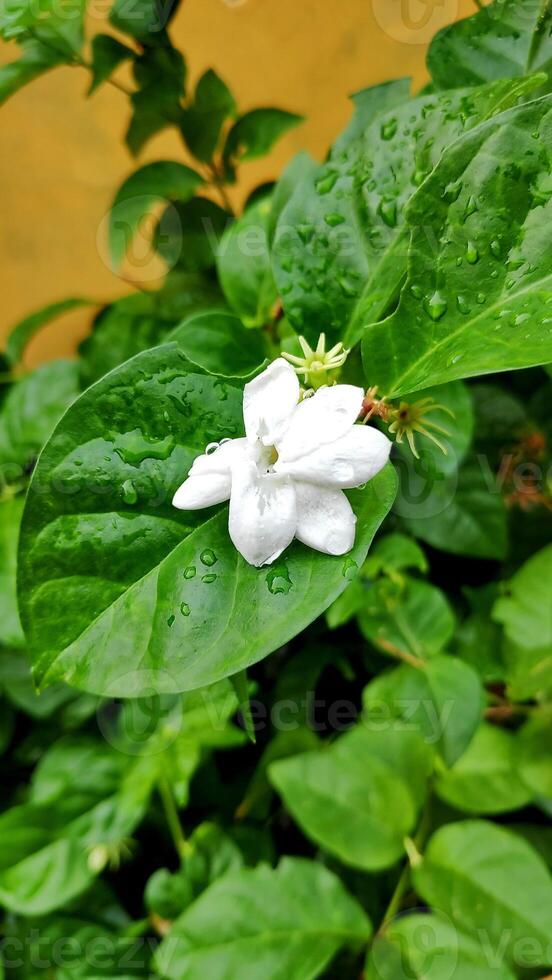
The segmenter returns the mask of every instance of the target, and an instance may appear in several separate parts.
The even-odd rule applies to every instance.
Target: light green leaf
[[[548,704],[536,711],[517,734],[515,759],[519,776],[535,797],[552,800],[552,708]]]
[[[154,683],[157,691],[170,693],[202,686],[250,666],[300,632],[345,589],[350,563],[362,564],[374,534],[391,505],[397,485],[392,467],[387,467],[363,490],[349,494],[358,518],[356,544],[346,559],[329,557],[296,544],[271,569],[255,569],[243,560],[229,540],[227,510],[182,512],[172,507],[173,494],[185,478],[193,460],[209,443],[242,434],[242,391],[231,384],[193,371],[176,344],[168,344],[137,356],[88,389],[65,417],[42,454],[27,497],[19,564],[22,616],[37,680],[65,680],[89,692],[134,698]]]
[[[393,654],[398,650],[422,659],[440,652],[447,644],[453,635],[455,624],[454,615],[445,595],[441,590],[428,583],[404,576],[401,583],[385,580],[375,583],[366,590],[364,604],[359,613],[359,625],[363,635],[381,650]]]
[[[548,0],[495,0],[470,17],[443,30],[434,39],[428,52],[428,66],[435,84],[440,88],[448,89],[454,86],[473,85],[499,78],[528,75],[539,70],[548,74],[552,71],[552,6]]]
[[[552,277],[550,238],[551,187],[549,176],[549,157],[552,150],[552,98],[546,97],[497,115],[460,138],[445,150],[440,162],[409,203],[406,216],[411,233],[408,277],[398,309],[387,321],[366,328],[363,340],[363,361],[370,384],[379,384],[385,395],[396,396],[455,379],[545,363],[552,360],[552,319],[550,312]]]
[[[82,306],[92,305],[91,301],[78,297],[74,297],[53,303],[30,315],[13,327],[8,337],[6,348],[6,355],[11,364],[16,364],[20,361],[29,342],[40,329],[64,313]]]
[[[403,665],[379,676],[366,687],[363,693],[364,718],[367,725],[376,727],[387,719],[396,719],[397,727],[418,732],[427,744],[437,748],[447,766],[453,765],[466,751],[481,720],[483,709],[483,690],[480,680],[473,669],[456,658],[438,655],[419,668]],[[386,709],[382,718],[382,709]]]
[[[412,79],[405,77],[362,89],[354,93],[350,97],[353,104],[353,115],[347,127],[337,139],[332,148],[332,156],[341,153],[346,152],[350,145],[362,140],[365,133],[372,125],[376,117],[396,108],[402,104],[410,101]]]
[[[275,870],[261,864],[257,869],[232,872],[213,884],[176,922],[156,954],[156,965],[159,972],[171,980],[206,980],[222,980],[230,976],[261,980],[279,975],[299,980],[310,980],[320,974],[342,946],[359,946],[369,940],[371,925],[360,905],[348,895],[338,878],[320,865],[300,858],[284,858]]]
[[[158,161],[146,165],[131,175],[118,190],[111,207],[109,231],[109,249],[114,269],[120,265],[130,245],[140,223],[156,204],[168,201],[186,202],[194,195],[203,182],[202,177],[192,169],[182,164],[169,161]]]
[[[437,831],[431,839],[423,860],[413,873],[415,887],[420,897],[431,906],[450,917],[455,926],[477,939],[483,927],[494,949],[499,948],[507,963],[515,959],[517,968],[551,964],[550,936],[552,932],[552,880],[542,860],[528,844],[507,830],[484,821],[465,821],[446,826]],[[529,962],[524,963],[525,954]]]
[[[22,55],[16,60],[0,67],[0,106],[12,95],[36,78],[58,65],[64,63],[65,59],[58,52],[47,47],[38,42],[26,41],[22,46]]]
[[[15,39],[34,58],[49,60],[50,64],[66,62],[72,62],[82,46],[84,38],[83,30],[84,0],[62,0],[58,2],[46,0],[38,7],[29,0],[6,0],[0,11],[0,36],[5,40]]]
[[[516,739],[511,733],[484,722],[480,727],[467,750],[450,771],[440,774],[436,784],[436,791],[443,800],[460,811],[476,815],[497,814],[522,808],[531,801],[531,793],[523,784],[516,767]]]
[[[368,956],[365,980],[515,980],[514,974],[503,964],[495,961],[489,962],[489,951],[479,938],[471,938],[454,927],[450,920],[436,914],[414,912],[393,920],[376,938]]]
[[[23,497],[11,497],[0,503],[0,643],[11,647],[22,647],[24,643],[24,638],[20,622],[17,602],[16,587],[17,549],[21,516],[23,508]]]
[[[309,837],[344,863],[368,871],[377,871],[393,865],[402,856],[404,838],[414,830],[417,810],[432,764],[432,754],[421,738],[409,732],[386,730],[383,748],[380,736],[360,726],[343,736],[331,746],[272,763],[268,775],[294,818]]]
[[[270,198],[262,198],[250,206],[241,217],[227,229],[221,240],[217,256],[217,268],[222,288],[230,305],[246,326],[261,326],[265,324],[275,303],[277,295],[271,269],[268,239],[268,223],[270,219],[271,203]]]
[[[65,685],[55,685],[40,694],[35,689],[32,681],[29,662],[24,651],[1,650],[0,655],[0,688],[12,704],[33,719],[39,719],[48,718],[64,706],[74,701],[78,701],[80,697],[77,692]]]
[[[134,57],[135,53],[132,49],[123,44],[110,35],[100,33],[94,36],[91,44],[92,60],[92,71],[93,75],[88,94],[93,94],[101,84],[107,81],[118,66],[126,60]]]
[[[365,326],[388,314],[394,308],[406,274],[410,232],[405,223],[405,210],[419,186],[438,163],[447,146],[500,108],[515,104],[517,98],[534,88],[534,81],[499,82],[476,90],[421,96],[414,100],[405,100],[404,84],[382,91],[381,103],[375,93],[373,121],[355,140],[337,144],[327,163],[309,179],[302,181],[281,216],[274,241],[274,275],[289,320],[296,331],[315,344],[322,328],[332,343],[341,339],[348,348],[360,341]],[[379,358],[372,369],[368,355],[365,361],[367,379],[371,385],[378,383]],[[435,382],[431,374],[426,374],[424,388]]]
[[[246,113],[236,120],[228,134],[223,152],[223,157],[227,179],[235,180],[235,169],[238,164],[267,154],[280,137],[303,121],[302,116],[276,108],[258,108]]]
[[[187,319],[169,335],[168,340],[177,342],[189,361],[211,374],[224,378],[232,378],[247,377],[266,363],[267,348],[264,336],[260,331],[245,329],[238,318],[232,314],[219,310],[213,310],[193,315]]]
[[[511,642],[521,650],[527,651],[552,647],[552,617],[550,607],[550,596],[552,585],[552,545],[549,545],[528,560],[509,582],[506,595],[498,599],[493,609],[493,618],[503,625],[506,635]]]
[[[381,538],[377,541],[362,570],[362,575],[374,578],[383,573],[393,577],[393,573],[400,572],[409,569],[426,573],[429,567],[426,556],[419,545],[413,540],[405,535],[398,533],[393,533]]]

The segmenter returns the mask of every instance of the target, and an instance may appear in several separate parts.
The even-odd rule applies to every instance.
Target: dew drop
[[[217,580],[217,574],[215,573],[209,573],[202,576],[202,582],[206,584],[210,584]]]
[[[189,606],[186,602],[182,602],[180,606],[180,610],[181,614],[185,617],[189,616],[191,611]]]
[[[381,136],[383,140],[388,141],[393,139],[397,132],[398,125],[397,120],[393,118],[384,123],[381,128]]]
[[[336,212],[332,212],[325,215],[324,221],[331,227],[335,227],[342,224],[345,220],[344,216]]]
[[[281,563],[271,568],[266,577],[266,581],[269,592],[274,595],[283,594],[288,594],[291,590],[293,586],[287,567],[285,563]]]
[[[475,243],[470,241],[467,245],[466,252],[466,259],[470,264],[475,265],[479,260],[479,252]]]
[[[435,291],[435,293],[425,301],[425,307],[426,311],[433,321],[439,321],[446,313],[448,308],[448,304],[446,299],[439,291]]]
[[[217,442],[211,442],[206,446],[205,453],[206,455],[210,455],[216,451],[219,447],[220,444]]]
[[[123,500],[126,504],[131,505],[135,504],[138,499],[138,495],[133,483],[130,479],[126,479],[122,485],[122,492]]]
[[[175,621],[176,616],[173,614],[168,618],[167,623],[167,624],[170,629],[173,625]]]
[[[345,559],[342,568],[342,573],[343,577],[350,581],[355,578],[356,574],[358,570],[358,563],[349,557]]]
[[[338,176],[337,171],[330,171],[328,174],[318,179],[315,184],[316,190],[319,195],[324,195],[330,192],[336,183]]]
[[[183,575],[186,580],[192,580],[196,575],[196,567],[193,565],[189,565],[184,571]]]
[[[204,549],[200,555],[200,559],[203,564],[209,567],[215,565],[218,560],[217,556],[212,549]]]
[[[501,247],[499,241],[493,240],[490,244],[490,250],[493,255],[498,258],[501,256]]]
[[[397,221],[397,204],[396,200],[382,199],[379,206],[378,211],[382,219],[387,226],[391,228],[396,227]]]

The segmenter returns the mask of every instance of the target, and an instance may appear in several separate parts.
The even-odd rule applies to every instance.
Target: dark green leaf
[[[522,808],[531,801],[531,794],[523,784],[516,768],[516,739],[511,733],[485,723],[481,725],[467,750],[449,772],[442,773],[437,780],[436,789],[439,796],[453,807],[466,813],[482,815],[502,813]]]
[[[524,966],[551,965],[550,937],[552,930],[552,880],[539,856],[522,840],[507,830],[483,821],[466,821],[443,827],[432,837],[421,865],[414,869],[414,883],[419,896],[431,906],[450,917],[455,926],[477,939],[483,927],[488,938],[508,962],[515,959],[517,968]]]
[[[271,210],[271,198],[264,198],[251,205],[244,214],[227,229],[220,243],[217,256],[217,267],[221,285],[229,304],[247,326],[262,326],[267,322],[277,297],[276,289],[272,275],[268,237],[268,226]]]
[[[167,42],[165,30],[178,7],[178,0],[115,0],[108,17],[114,27],[136,39],[146,46],[165,46]]]
[[[114,269],[120,265],[131,244],[140,223],[156,204],[167,201],[187,202],[203,183],[201,176],[185,165],[169,161],[159,161],[144,166],[130,176],[119,189],[111,205],[109,232],[109,249]]]
[[[359,520],[355,547],[345,560],[328,557],[294,544],[287,555],[270,569],[255,569],[244,561],[228,539],[227,512],[181,512],[172,507],[172,495],[185,478],[192,461],[210,442],[242,434],[242,391],[230,384],[194,372],[175,343],[138,355],[86,391],[65,418],[41,456],[27,499],[19,564],[22,615],[37,676],[41,681],[65,679],[83,689],[131,698],[155,682],[158,690],[171,693],[204,685],[238,671],[259,660],[303,629],[337,597],[347,584],[347,568],[363,563],[372,537],[392,503],[396,484],[393,468],[388,467],[363,490],[350,493]]]
[[[359,625],[364,636],[380,649],[393,655],[398,650],[422,659],[443,651],[453,634],[455,625],[454,615],[445,595],[441,590],[427,583],[405,576],[401,583],[383,580],[372,585],[365,592],[364,604],[359,613]]]
[[[217,310],[213,310],[192,315],[171,333],[168,339],[177,342],[189,361],[211,374],[224,378],[236,378],[249,376],[266,362],[267,347],[263,334],[257,330],[249,330],[243,326],[240,320],[232,314]]]
[[[549,0],[495,0],[470,17],[441,31],[434,39],[429,49],[428,66],[436,85],[441,88],[471,85],[500,78],[529,75],[534,72],[542,71],[548,74],[552,71],[552,8]]]
[[[552,149],[552,99],[546,97],[498,115],[467,133],[446,149],[439,164],[410,202],[405,216],[412,232],[408,277],[398,310],[387,321],[366,328],[363,341],[363,358],[368,379],[389,395],[399,395],[454,379],[544,363],[552,360],[552,319],[550,313],[552,271],[549,240],[552,185],[549,178],[549,156]]]
[[[403,839],[411,833],[415,825],[417,808],[432,766],[432,752],[416,734],[389,729],[384,732],[385,741],[377,734],[359,726],[330,746],[273,763],[270,767],[269,776],[294,818],[309,837],[346,864],[374,872],[391,866],[403,855]]]
[[[299,980],[308,980],[319,975],[343,945],[359,946],[368,941],[371,931],[370,923],[359,904],[346,892],[338,878],[320,865],[298,858],[284,858],[275,870],[263,865],[230,873],[211,886],[177,921],[156,954],[157,970],[171,980],[206,980],[222,980],[230,976],[259,980],[280,975]]]
[[[223,151],[224,163],[228,179],[235,179],[235,168],[239,163],[262,156],[269,152],[277,140],[287,132],[303,121],[303,117],[299,115],[275,108],[259,108],[246,113],[237,120],[229,131]]]
[[[136,57],[134,64],[134,75],[139,89],[131,96],[133,114],[124,140],[133,155],[137,155],[151,138],[168,126],[180,127],[183,113],[182,102],[185,94],[186,66],[182,55],[166,41],[155,47],[147,47],[143,53]]]
[[[24,651],[11,651],[1,650],[0,655],[0,687],[5,693],[10,702],[16,707],[32,718],[39,719],[48,718],[68,703],[79,699],[79,694],[65,685],[55,685],[40,694],[35,689],[31,678],[30,665]]]
[[[98,34],[93,37],[91,46],[92,54],[92,71],[93,75],[88,95],[90,95],[102,84],[107,81],[118,66],[123,62],[135,56],[135,52],[112,36],[104,34]]]
[[[185,203],[171,204],[161,217],[156,229],[154,241],[156,250],[165,260],[170,268],[176,268],[192,272],[209,269],[215,266],[217,253],[222,236],[230,221],[229,214],[209,199],[202,197],[195,197]]]
[[[218,144],[222,127],[226,119],[235,113],[236,105],[233,95],[225,83],[213,69],[209,69],[200,77],[195,90],[193,103],[184,111],[181,124],[182,132],[187,145],[192,153],[197,159],[207,162],[211,161]]]

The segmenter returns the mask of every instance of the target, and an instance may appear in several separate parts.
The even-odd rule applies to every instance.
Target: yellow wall
[[[212,64],[233,89],[243,110],[259,105],[277,105],[306,115],[306,123],[286,136],[268,159],[243,165],[241,184],[234,193],[237,203],[254,184],[275,177],[293,154],[304,147],[320,158],[335,135],[346,123],[350,110],[346,95],[360,88],[398,75],[412,75],[418,85],[425,79],[424,59],[427,42],[438,27],[474,10],[473,0],[184,0],[171,30],[175,42],[186,54],[192,80]],[[129,290],[107,267],[101,226],[116,187],[136,166],[120,141],[128,119],[127,98],[108,84],[87,101],[85,95],[89,79],[85,69],[64,67],[54,71],[29,85],[0,109],[3,151],[0,162],[1,225],[0,246],[3,278],[1,336],[22,316],[42,305],[71,294],[108,299]],[[30,345],[29,364],[71,352],[89,327],[89,315],[77,311],[47,329]],[[176,136],[167,132],[151,141],[139,162],[163,158],[183,159],[183,149]],[[9,61],[16,53],[14,46],[3,45],[0,60]],[[90,18],[91,33],[104,29],[101,19]],[[125,79],[124,68],[117,77]]]

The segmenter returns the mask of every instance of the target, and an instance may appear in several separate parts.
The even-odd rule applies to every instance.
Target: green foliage
[[[177,4],[116,0],[108,18],[116,32],[84,39],[81,0],[40,4],[10,0],[0,15],[0,35],[20,45],[20,57],[0,68],[0,101],[43,72],[63,63],[90,73],[90,91],[112,84],[129,103],[128,149],[135,155],[169,125],[184,145],[185,157],[140,165],[115,193],[109,217],[109,254],[117,269],[146,249],[164,262],[165,274],[101,305],[75,296],[35,311],[13,328],[0,364],[0,756],[3,792],[0,815],[0,974],[18,980],[116,977],[329,980],[538,980],[551,970],[552,842],[547,822],[552,811],[552,501],[550,193],[550,4],[541,0],[498,0],[438,35],[429,49],[432,84],[415,97],[406,78],[354,94],[352,119],[321,164],[301,151],[274,183],[254,189],[236,214],[228,193],[243,164],[267,152],[301,117],[279,109],[243,110],[214,68],[191,80],[168,31]],[[324,334],[314,361],[339,343],[332,364],[309,368],[308,378],[363,387],[360,418],[394,440],[390,463],[366,485],[346,491],[357,519],[352,552],[335,558],[295,542],[267,568],[249,566],[230,541],[226,504],[183,512],[171,502],[197,457],[244,433],[244,387],[283,352],[296,363]],[[99,306],[76,358],[26,370],[26,349],[36,332],[67,311]],[[284,395],[269,393],[270,411],[279,412]],[[338,453],[336,472],[355,467]],[[313,412],[307,396],[296,411]]]

